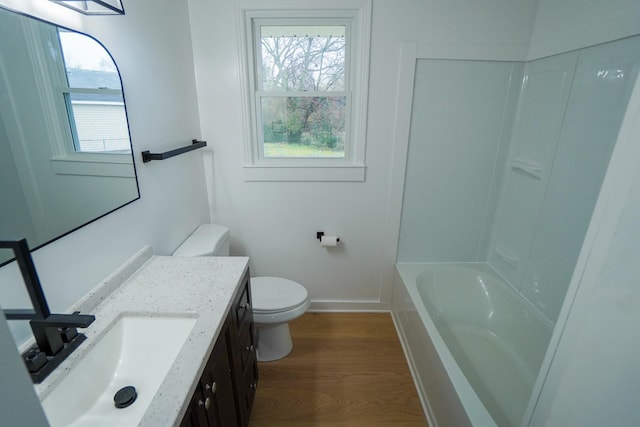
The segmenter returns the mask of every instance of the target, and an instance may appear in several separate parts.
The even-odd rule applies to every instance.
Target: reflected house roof
[[[108,71],[90,70],[78,68],[67,68],[67,74],[70,87],[75,88],[108,89],[122,90],[120,78],[118,73],[114,71]],[[90,94],[74,93],[73,98],[74,101],[89,101],[112,102],[123,102],[122,95],[114,94]]]

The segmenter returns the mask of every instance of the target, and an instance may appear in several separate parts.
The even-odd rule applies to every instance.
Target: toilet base
[[[288,323],[282,323],[280,324],[256,324],[257,342],[257,361],[264,362],[274,361],[283,358],[291,352],[293,346]]]

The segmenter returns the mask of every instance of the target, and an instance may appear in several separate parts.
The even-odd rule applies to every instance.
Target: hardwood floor
[[[259,364],[259,381],[249,427],[366,426],[412,427],[427,426],[421,405],[390,315],[386,313],[308,313],[290,323],[294,346],[293,351],[284,359]]]

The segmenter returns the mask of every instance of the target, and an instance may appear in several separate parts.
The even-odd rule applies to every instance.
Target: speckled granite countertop
[[[176,314],[197,314],[197,321],[185,343],[138,426],[158,427],[178,425],[199,379],[230,307],[232,297],[248,267],[248,257],[184,257],[152,256],[151,248],[146,247],[69,309],[96,315],[96,321],[88,328],[82,331],[89,338],[42,383],[35,386],[40,399],[44,400],[51,390],[108,329],[121,313],[153,315]]]

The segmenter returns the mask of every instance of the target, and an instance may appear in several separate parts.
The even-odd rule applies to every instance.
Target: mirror
[[[139,193],[120,76],[112,57],[100,43],[89,36],[28,16],[0,8],[0,204],[0,240],[15,240],[26,238],[30,248],[36,249],[138,199]],[[13,256],[8,252],[0,252],[0,265],[7,263]]]

